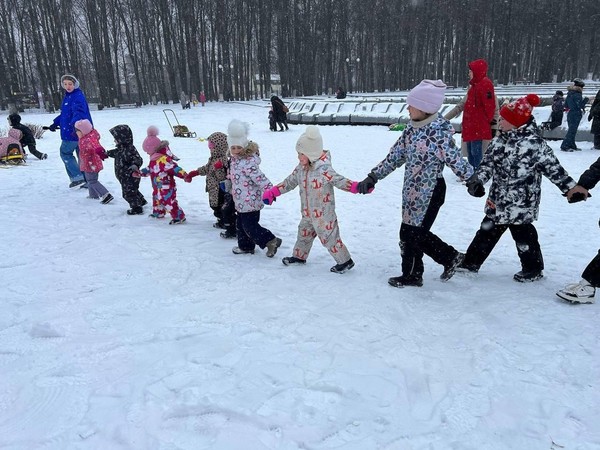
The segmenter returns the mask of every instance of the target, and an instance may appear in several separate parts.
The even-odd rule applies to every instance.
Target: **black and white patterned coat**
[[[540,205],[542,175],[546,177],[564,193],[577,184],[562,166],[552,150],[543,139],[533,118],[527,124],[521,127],[502,133],[492,141],[481,163],[471,179],[477,179],[484,184],[492,178],[484,213],[497,224],[524,224],[531,223],[537,219]]]

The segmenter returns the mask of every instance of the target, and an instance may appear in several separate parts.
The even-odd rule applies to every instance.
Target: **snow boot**
[[[290,265],[297,265],[295,264],[301,265],[306,263],[306,260],[305,260],[292,256],[290,257],[285,257],[282,259],[282,263],[287,266]]]
[[[455,274],[456,270],[463,262],[465,258],[465,254],[458,252],[452,262],[449,266],[445,266],[444,270],[440,277],[441,281],[448,281]]]
[[[86,184],[86,188],[87,186],[85,180],[76,180],[78,181],[73,181],[69,184],[69,188],[76,188],[82,185]]]
[[[229,239],[236,238],[237,236],[237,232],[234,230],[227,230],[226,228],[226,230],[220,233],[220,237],[225,239]]]
[[[513,277],[514,280],[518,282],[524,283],[525,282],[531,282],[539,280],[544,277],[542,271],[534,271],[528,272],[520,271],[516,273],[515,273]]]
[[[169,225],[172,225],[183,224],[186,220],[185,216],[184,218],[178,219],[172,219],[169,223]]]
[[[110,193],[106,193],[103,197],[102,195],[100,202],[103,204],[107,204],[111,202],[114,198]]]
[[[418,276],[407,276],[401,275],[403,276],[388,278],[388,284],[394,287],[401,288],[407,286],[422,287],[423,283],[422,277]]]
[[[342,274],[353,268],[355,264],[352,259],[350,259],[344,263],[340,264],[336,264],[336,265],[330,268],[330,271],[334,273]]]
[[[130,215],[138,215],[143,214],[143,210],[142,206],[135,206],[137,207],[133,207],[127,210],[127,214]]]
[[[267,251],[266,254],[267,257],[272,257],[276,254],[277,250],[281,245],[283,241],[279,238],[275,237],[266,244]]]
[[[232,251],[234,254],[254,254],[254,249],[246,250],[244,250],[236,246],[236,247],[233,248]]]

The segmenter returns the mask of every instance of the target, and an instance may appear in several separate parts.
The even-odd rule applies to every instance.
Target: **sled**
[[[189,130],[187,126],[180,124],[176,116],[176,115],[172,109],[163,109],[163,112],[166,118],[173,133],[173,137],[183,137],[194,138],[196,137],[196,133]],[[172,115],[173,121],[173,125],[167,113],[169,111]]]

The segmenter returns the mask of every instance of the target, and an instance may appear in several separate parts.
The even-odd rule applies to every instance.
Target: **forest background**
[[[75,73],[90,100],[110,107],[118,103],[149,103],[179,101],[181,92],[197,94],[204,90],[208,100],[244,100],[269,97],[273,91],[284,96],[327,94],[342,86],[348,91],[371,92],[411,88],[423,78],[441,78],[449,85],[466,86],[468,61],[484,57],[490,64],[490,77],[497,83],[533,83],[568,80],[574,77],[593,78],[600,74],[600,3],[596,0],[151,0],[0,0],[0,21],[3,31],[0,41],[0,109],[19,98],[42,103],[47,109],[58,108],[62,97],[59,82],[62,73]]]

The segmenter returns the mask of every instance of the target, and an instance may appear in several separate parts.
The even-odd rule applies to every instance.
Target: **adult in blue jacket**
[[[93,124],[87,101],[83,93],[80,89],[79,81],[72,75],[66,74],[61,77],[61,85],[66,90],[63,100],[60,114],[54,119],[53,124],[47,128],[53,132],[60,127],[61,140],[60,155],[65,167],[71,182],[69,187],[73,188],[85,184],[85,179],[83,173],[81,172],[78,160],[79,154],[78,139],[74,126],[75,122],[85,119],[89,120]],[[77,155],[77,159],[74,155],[75,151]]]
[[[586,84],[580,79],[576,77],[573,81],[573,85],[568,87],[568,93],[565,102],[565,107],[568,111],[567,116],[568,130],[562,143],[561,144],[561,150],[570,152],[580,149],[576,146],[575,139],[578,127],[583,115],[583,111],[589,99],[586,97],[584,98],[582,94],[583,88]]]

